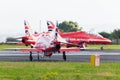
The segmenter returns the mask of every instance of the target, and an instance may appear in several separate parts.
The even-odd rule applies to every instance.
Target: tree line
[[[100,34],[104,37],[111,39],[120,39],[120,29],[114,29],[116,30],[112,30],[114,31],[110,33],[105,32],[101,32],[98,34]]]
[[[116,44],[120,44],[120,29],[114,29],[113,32],[109,33],[105,32],[100,32],[99,34],[106,38],[110,39],[110,41],[111,39],[113,43]]]
[[[69,21],[63,21],[63,22],[58,24],[57,27],[63,32],[68,32],[79,31],[83,28],[81,26],[80,28],[77,22]]]

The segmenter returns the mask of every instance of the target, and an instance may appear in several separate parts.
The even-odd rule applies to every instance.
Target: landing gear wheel
[[[33,46],[29,46],[32,48],[33,48]]]
[[[38,54],[38,62],[39,60],[39,52]]]
[[[66,61],[66,54],[64,50],[63,55],[63,60]]]
[[[29,58],[31,62],[33,59],[32,52],[30,52],[30,55]]]

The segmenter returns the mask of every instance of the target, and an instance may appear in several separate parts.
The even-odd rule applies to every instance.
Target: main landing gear
[[[33,56],[31,51],[30,50],[29,60],[32,61],[33,61]],[[65,50],[63,53],[63,60],[66,61],[67,60]],[[37,56],[38,62],[39,60],[39,54],[38,52]]]
[[[30,55],[29,58],[31,62],[33,59],[32,52],[30,50]]]
[[[39,62],[39,53],[38,51],[37,58]]]
[[[104,45],[101,45],[100,50],[104,50]]]
[[[66,54],[64,50],[63,55],[63,60],[66,61]]]
[[[33,59],[32,52],[30,50],[29,60],[32,61],[33,61]],[[38,51],[37,58],[39,62],[39,53]]]

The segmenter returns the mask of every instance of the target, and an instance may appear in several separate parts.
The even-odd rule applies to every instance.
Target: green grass
[[[120,45],[104,45],[104,49],[107,50],[120,50]],[[101,45],[88,45],[87,48],[94,49],[100,49]]]
[[[91,65],[88,63],[72,62],[0,62],[0,80],[120,80],[120,63],[100,63],[102,64],[98,67],[89,66]]]
[[[26,48],[26,46],[24,45],[20,45],[10,44],[12,45],[8,44],[0,44],[0,50],[2,50],[6,48]],[[27,46],[27,48],[28,48],[28,47]]]

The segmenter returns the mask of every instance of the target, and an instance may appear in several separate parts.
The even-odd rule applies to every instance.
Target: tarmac
[[[66,53],[67,62],[90,62],[90,56],[93,55],[100,55],[100,61],[103,62],[120,62],[120,50],[82,50],[84,51],[77,52],[71,53],[73,52],[69,53]],[[15,61],[19,62],[18,61],[20,62],[25,61],[29,61],[27,62],[31,61],[29,59],[29,53],[22,52],[18,51],[0,51],[0,61],[10,61],[17,62]],[[38,59],[37,53],[33,53],[33,61],[37,61],[42,62],[40,61],[45,62],[43,61],[47,62],[45,61],[51,62],[55,62],[62,61],[60,62],[64,61],[62,57],[63,56],[62,53],[58,53],[54,54],[50,57],[44,57],[43,59],[42,55],[44,55],[40,53],[39,60]]]

